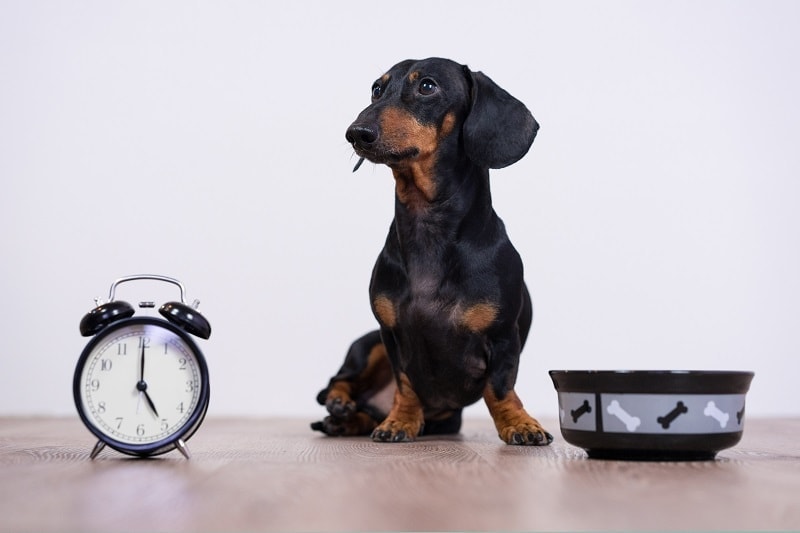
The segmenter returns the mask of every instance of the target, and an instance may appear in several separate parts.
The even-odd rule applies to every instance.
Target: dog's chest
[[[435,323],[441,326],[449,325],[454,322],[455,315],[463,305],[463,289],[458,282],[450,273],[446,272],[444,264],[438,261],[431,261],[422,266],[418,266],[413,263],[408,264],[405,283],[406,288],[398,302],[399,317],[403,323]]]
[[[490,291],[480,291],[480,284],[468,283],[470,273],[443,258],[428,256],[416,261],[406,259],[403,270],[390,267],[402,261],[380,263],[372,285],[373,310],[382,326],[392,331],[397,350],[393,352],[393,363],[410,377],[419,396],[427,406],[451,407],[470,404],[480,397],[485,381],[489,357],[488,330],[498,317],[500,307]]]
[[[450,314],[457,304],[455,297],[456,292],[452,286],[452,282],[445,280],[441,271],[428,268],[416,271],[411,268],[407,280],[407,291],[399,304],[406,318],[419,320],[442,319],[444,315]]]
[[[470,291],[465,290],[465,284],[450,272],[445,272],[443,267],[432,268],[428,265],[422,269],[409,268],[400,282],[393,286],[376,284],[373,288],[373,304],[379,319],[383,325],[393,329],[410,329],[421,334],[427,332],[431,335],[450,337],[467,333],[484,333],[498,316],[499,308],[487,289],[486,294],[475,290],[474,283],[470,287]]]

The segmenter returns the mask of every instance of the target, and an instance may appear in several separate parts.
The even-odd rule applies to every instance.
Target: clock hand
[[[145,355],[145,351],[146,347],[143,338],[142,341],[142,346],[140,360],[140,366],[139,381],[137,384],[137,390],[143,393],[148,405],[155,415],[158,417],[158,413],[156,408],[152,400],[147,392],[147,385],[144,379]]]
[[[143,391],[146,399],[149,406],[152,410],[156,417],[158,417],[159,416],[155,406],[149,395],[146,391]]]
[[[139,378],[140,382],[144,382],[144,377],[145,355],[145,345],[143,337],[142,340],[142,346],[140,358],[140,369]]]
[[[140,380],[137,384],[137,390],[141,393],[143,393],[146,401],[148,405],[155,415],[158,417],[158,413],[156,408],[152,400],[147,392],[147,385],[144,380]]]

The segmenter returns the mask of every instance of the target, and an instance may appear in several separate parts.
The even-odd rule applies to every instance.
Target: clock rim
[[[78,360],[73,378],[73,399],[80,418],[92,434],[108,446],[122,453],[141,457],[158,455],[174,449],[178,440],[188,441],[202,423],[207,412],[210,398],[210,388],[208,368],[204,355],[192,338],[177,326],[161,318],[148,316],[123,318],[108,325],[94,335],[84,348]],[[83,408],[81,398],[81,377],[83,369],[93,349],[109,334],[118,329],[128,326],[142,324],[165,328],[176,335],[184,341],[197,359],[201,385],[197,404],[186,422],[170,436],[155,442],[140,444],[125,443],[111,437],[99,429]]]

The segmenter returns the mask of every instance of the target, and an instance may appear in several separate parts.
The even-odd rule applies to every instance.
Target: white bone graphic
[[[616,417],[624,424],[629,432],[635,431],[641,423],[640,417],[632,416],[623,409],[617,400],[613,400],[607,407],[607,412]]]
[[[725,428],[729,419],[729,414],[720,410],[716,405],[714,401],[709,401],[706,406],[703,412],[705,416],[708,416],[713,418],[719,422],[721,428]]]

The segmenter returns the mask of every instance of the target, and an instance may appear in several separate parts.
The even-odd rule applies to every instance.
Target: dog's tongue
[[[364,161],[365,159],[364,157],[360,157],[358,161],[354,167],[352,171],[352,172],[356,172],[360,167]]]

